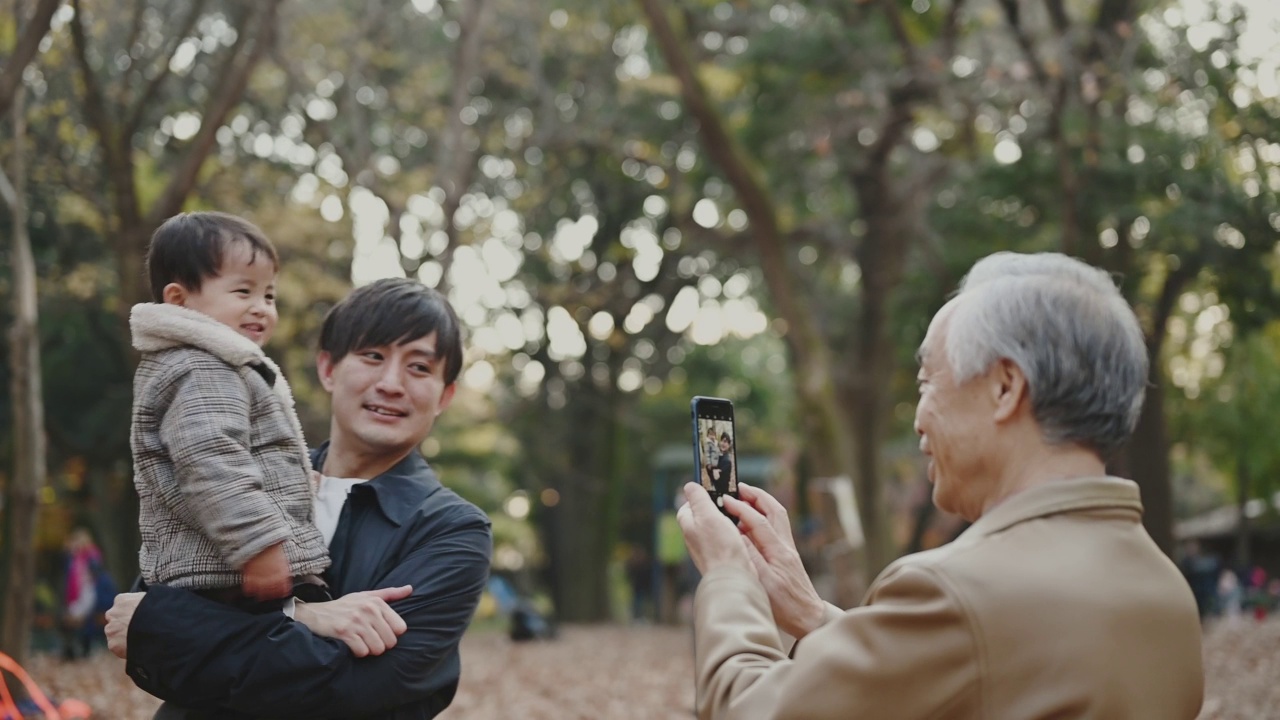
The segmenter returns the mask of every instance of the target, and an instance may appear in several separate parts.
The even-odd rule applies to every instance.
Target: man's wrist
[[[799,624],[795,629],[794,636],[798,640],[806,636],[824,625],[826,620],[826,604],[820,598],[813,596],[805,603],[806,607],[799,619]]]

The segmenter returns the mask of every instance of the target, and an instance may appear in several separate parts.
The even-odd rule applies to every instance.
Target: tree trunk
[[[778,316],[786,322],[785,340],[792,359],[795,391],[810,440],[809,447],[819,476],[847,476],[859,482],[861,467],[857,464],[850,419],[839,403],[832,370],[833,362],[827,340],[822,334],[807,295],[795,283],[787,256],[788,241],[780,226],[776,206],[753,166],[728,130],[702,84],[660,0],[639,0],[662,54],[671,72],[679,79],[685,104],[698,123],[698,131],[708,155],[724,174],[745,213],[768,291]],[[865,522],[878,523],[871,507],[860,508]],[[870,554],[887,556],[887,550],[867,548]],[[878,536],[868,533],[868,543],[878,543]]]
[[[550,477],[562,478],[564,482],[557,486],[561,500],[555,507],[546,509],[547,548],[551,570],[552,592],[558,619],[569,622],[599,622],[611,619],[609,567],[614,522],[618,493],[615,488],[621,477],[612,459],[618,455],[612,445],[617,439],[619,420],[614,398],[617,388],[600,390],[587,377],[568,390],[569,402],[563,412],[568,423],[564,430],[562,446],[570,448],[569,455],[552,464]]]
[[[1199,270],[1187,262],[1166,276],[1152,311],[1152,325],[1147,329],[1146,340],[1149,363],[1149,380],[1138,424],[1125,449],[1121,467],[1139,486],[1144,508],[1143,522],[1149,534],[1164,552],[1171,555],[1173,550],[1173,493],[1170,472],[1168,430],[1163,400],[1164,384],[1161,356],[1169,319],[1177,300],[1186,284]]]
[[[80,0],[71,0],[75,13],[69,25],[75,61],[79,69],[85,116],[97,139],[103,158],[108,193],[112,200],[111,231],[120,284],[120,295],[116,313],[125,338],[130,336],[128,320],[132,305],[150,300],[149,286],[144,271],[147,242],[156,228],[181,210],[196,186],[201,170],[216,144],[216,133],[243,98],[253,72],[275,43],[281,0],[264,0],[248,8],[237,24],[237,37],[212,76],[218,78],[199,111],[201,125],[195,136],[188,141],[174,171],[170,173],[157,199],[144,211],[140,198],[137,173],[133,160],[133,139],[138,121],[156,97],[160,85],[171,79],[167,69],[146,81],[146,89],[131,107],[124,107],[129,96],[127,80],[112,91],[92,69],[88,22]],[[136,523],[139,501],[132,487],[128,487],[116,512],[129,520],[123,523],[118,542],[137,548],[139,539]],[[122,580],[136,574],[136,554],[125,553]],[[196,4],[180,26],[192,27],[204,5]],[[139,356],[126,344],[126,358],[132,368]]]
[[[447,294],[449,286],[449,274],[455,252],[459,244],[458,230],[455,220],[462,198],[471,183],[475,167],[475,152],[469,149],[466,142],[467,127],[462,118],[462,111],[472,102],[471,81],[477,77],[485,24],[489,14],[486,0],[469,0],[459,21],[460,33],[454,55],[454,75],[448,121],[437,162],[436,184],[444,190],[446,196],[442,205],[444,221],[443,230],[449,239],[446,248],[437,259],[442,269],[438,290]]]
[[[855,254],[862,273],[856,355],[858,359],[856,387],[850,412],[857,453],[856,487],[867,540],[867,574],[872,579],[897,556],[889,524],[891,515],[884,488],[882,451],[889,413],[889,395],[893,374],[893,342],[887,331],[892,293],[901,283],[907,255],[918,233],[916,218],[924,213],[929,192],[940,170],[923,170],[915,179],[894,179],[889,168],[889,155],[912,120],[908,100],[894,107],[881,129],[879,143],[871,150],[865,166],[849,174],[868,230]]]
[[[13,236],[14,320],[10,333],[15,468],[8,495],[9,535],[7,539],[9,558],[5,592],[4,622],[0,648],[20,662],[24,661],[28,649],[32,624],[35,577],[35,536],[39,494],[45,483],[46,459],[39,345],[36,274],[27,225],[25,149],[23,143],[25,132],[23,92],[19,89],[12,105],[14,136],[12,169],[15,187],[3,178],[3,193],[11,211]]]
[[[122,587],[129,587],[139,575],[138,557],[141,540],[138,523],[139,511],[139,499],[127,467],[95,467],[91,465],[85,479],[90,499],[91,530],[102,551],[107,569]],[[104,464],[116,465],[114,460]]]
[[[1143,522],[1148,532],[1159,547],[1168,555],[1173,551],[1173,502],[1170,478],[1169,445],[1163,399],[1164,385],[1158,351],[1151,360],[1149,383],[1139,421],[1125,451],[1130,477],[1139,485],[1144,509]]]
[[[0,115],[9,110],[20,93],[23,75],[27,66],[39,51],[39,47],[50,28],[53,16],[60,6],[63,0],[39,0],[36,8],[17,39],[17,44],[12,53],[5,61],[3,71],[0,75]],[[15,5],[13,18],[16,22],[22,15],[24,2],[19,0]]]
[[[866,276],[886,271],[873,265],[864,268],[864,282],[862,290],[862,312],[858,353],[860,363],[856,371],[860,377],[855,403],[850,409],[856,449],[857,473],[854,477],[861,517],[867,542],[865,559],[867,580],[873,579],[898,555],[892,539],[890,522],[891,518],[884,486],[881,460],[887,413],[887,395],[893,373],[886,357],[889,341],[884,332],[885,309],[888,288],[867,281]]]
[[[1239,516],[1237,524],[1234,553],[1235,557],[1235,563],[1238,568],[1249,568],[1251,564],[1250,529],[1250,524],[1247,512],[1247,507],[1251,490],[1251,476],[1247,466],[1241,457],[1237,470],[1238,496],[1237,501]]]
[[[559,505],[546,509],[547,545],[551,575],[551,588],[557,619],[566,622],[596,622],[609,620],[607,569],[608,554],[599,535],[600,523],[590,519],[598,512],[601,494],[598,488],[591,488],[590,478],[580,470],[572,483],[561,492]]]
[[[924,500],[914,509],[912,530],[904,554],[913,554],[924,550],[924,539],[930,523],[936,513],[936,507],[932,500],[932,484],[926,479],[924,483]]]

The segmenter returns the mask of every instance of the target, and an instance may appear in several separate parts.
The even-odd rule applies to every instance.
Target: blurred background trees
[[[0,462],[6,529],[28,516],[35,528],[2,539],[6,599],[16,587],[58,586],[60,544],[74,525],[90,527],[122,585],[135,573],[137,540],[127,438],[133,360],[122,320],[146,294],[140,268],[149,232],[175,211],[218,208],[258,222],[282,249],[281,323],[269,350],[289,372],[311,443],[327,436],[327,400],[314,379],[313,352],[322,313],[354,285],[389,275],[411,276],[447,292],[467,325],[467,362],[458,401],[422,449],[448,483],[495,518],[495,568],[529,592],[546,592],[562,620],[616,619],[618,575],[626,557],[657,557],[656,529],[675,491],[658,458],[689,456],[688,398],[695,394],[728,396],[738,405],[739,457],[767,459],[764,480],[792,505],[800,535],[818,538],[827,509],[814,479],[850,477],[865,541],[855,565],[868,578],[902,552],[944,542],[959,528],[930,512],[912,427],[914,352],[932,315],[974,260],[995,250],[1064,251],[1113,271],[1143,321],[1154,365],[1140,430],[1114,466],[1141,483],[1152,537],[1174,553],[1175,521],[1225,504],[1269,506],[1278,469],[1267,415],[1276,395],[1280,209],[1280,17],[1267,0],[1132,2],[1128,0],[593,0],[315,0],[307,3],[234,0],[30,1],[7,9],[0,28],[0,101],[20,85],[26,97],[1,124],[0,161],[25,200],[39,332],[0,340],[6,358],[40,350],[47,480],[26,460],[32,422],[18,370],[3,369]],[[9,230],[0,251],[1,320],[7,328],[23,321],[21,234]],[[35,574],[14,560],[38,550]]]

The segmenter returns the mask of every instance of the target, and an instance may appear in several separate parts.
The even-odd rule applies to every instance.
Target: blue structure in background
[[[686,483],[698,481],[692,445],[666,445],[656,453],[652,465],[652,512],[653,542],[650,555],[652,567],[653,619],[660,622],[674,622],[673,608],[664,608],[663,598],[674,598],[678,589],[669,587],[676,580],[663,568],[670,567],[672,543],[679,534],[674,517],[677,495]],[[767,489],[768,482],[775,469],[776,459],[772,457],[738,454],[737,478],[753,486]]]

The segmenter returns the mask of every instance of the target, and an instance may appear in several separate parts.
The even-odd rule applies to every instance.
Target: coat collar
[[[373,493],[382,514],[397,527],[403,525],[424,500],[442,487],[427,462],[416,449],[390,469],[368,481],[360,483],[353,487],[352,492],[362,487]],[[327,441],[311,452],[312,465],[317,468],[322,468],[329,448]]]
[[[977,539],[998,533],[1022,522],[1055,514],[1093,510],[1123,510],[1133,512],[1135,521],[1140,520],[1143,509],[1138,486],[1133,481],[1112,477],[1096,477],[1053,480],[1014,494],[987,512],[962,534],[961,538]]]
[[[212,354],[233,367],[248,366],[260,374],[281,402],[297,438],[296,448],[302,457],[305,470],[309,473],[313,467],[308,464],[308,454],[301,425],[290,388],[280,369],[256,343],[227,326],[200,312],[181,306],[164,303],[139,303],[130,310],[130,326],[134,348],[143,353],[152,353],[185,346],[194,347]]]
[[[257,344],[223,324],[204,314],[182,306],[164,303],[140,303],[133,307],[130,314],[130,323],[133,347],[141,352],[157,352],[179,346],[189,346],[199,348],[216,356],[233,367],[266,363],[274,372],[278,371]]]

